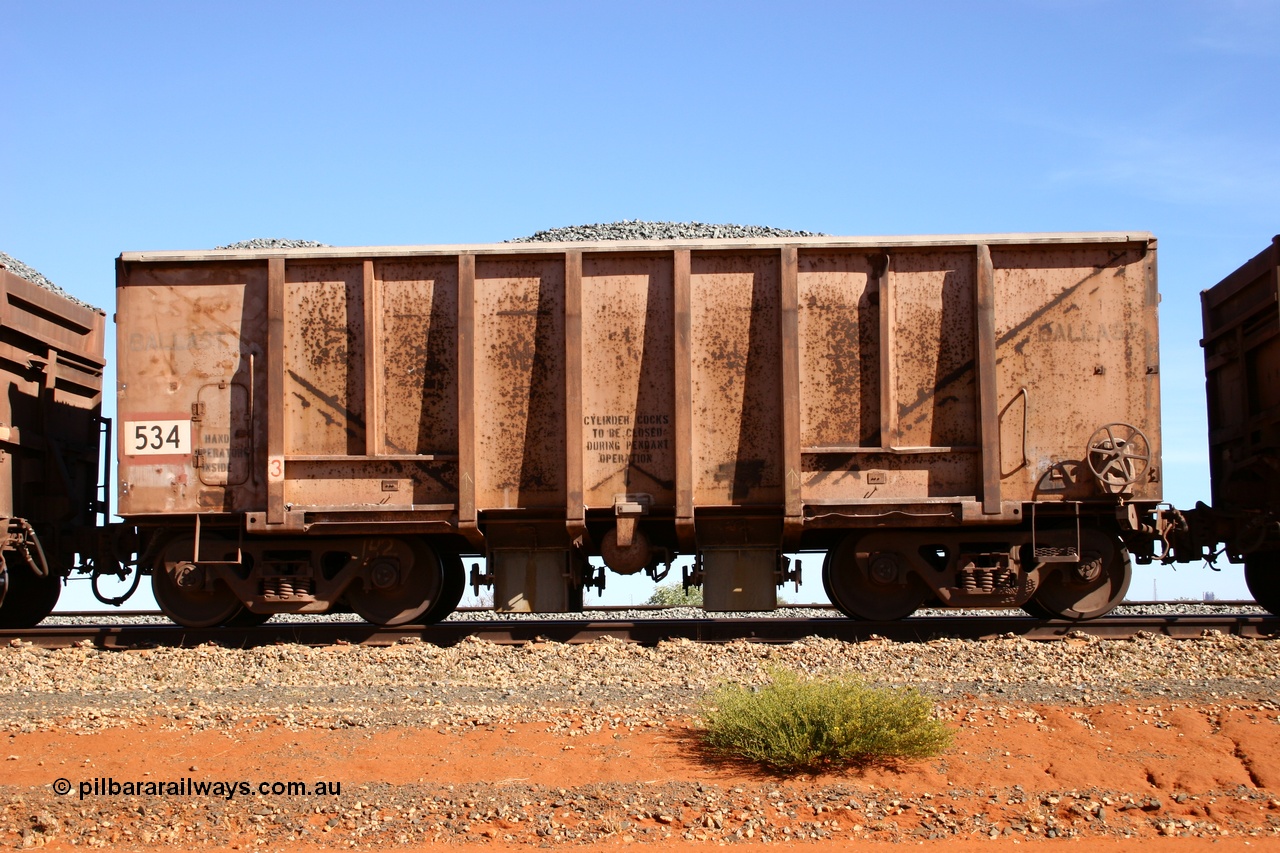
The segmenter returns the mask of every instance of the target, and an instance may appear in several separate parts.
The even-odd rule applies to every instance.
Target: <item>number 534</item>
[[[191,444],[190,435],[190,421],[181,420],[157,420],[155,421],[131,421],[125,423],[126,451],[127,455],[181,455],[190,453]]]

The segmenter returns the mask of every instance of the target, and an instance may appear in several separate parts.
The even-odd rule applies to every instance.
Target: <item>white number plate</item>
[[[191,422],[187,420],[150,420],[146,421],[125,421],[123,438],[125,455],[137,456],[146,455],[189,455],[191,451]]]

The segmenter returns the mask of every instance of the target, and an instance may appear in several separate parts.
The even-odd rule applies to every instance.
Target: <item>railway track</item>
[[[1255,638],[1280,636],[1280,617],[1259,615],[1209,614],[1205,615],[1112,616],[1085,623],[1040,620],[1027,616],[922,616],[891,622],[867,622],[838,618],[732,618],[623,620],[580,618],[525,620],[450,621],[428,626],[384,627],[361,622],[275,622],[250,628],[191,629],[169,624],[128,624],[112,623],[39,626],[33,629],[0,631],[0,643],[25,642],[47,648],[63,648],[86,642],[103,649],[125,649],[156,646],[191,647],[209,643],[235,647],[281,644],[325,645],[342,644],[388,645],[416,641],[449,646],[470,637],[500,644],[522,644],[536,642],[587,643],[606,637],[647,645],[678,638],[699,642],[720,643],[742,640],[766,643],[789,643],[811,636],[859,642],[875,638],[901,642],[918,642],[938,638],[982,640],[1013,636],[1038,641],[1049,641],[1085,635],[1109,639],[1124,639],[1147,633],[1182,639],[1196,638],[1208,631]]]

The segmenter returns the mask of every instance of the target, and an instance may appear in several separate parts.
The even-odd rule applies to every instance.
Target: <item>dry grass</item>
[[[930,757],[946,749],[952,742],[952,732],[933,715],[933,702],[912,689],[871,688],[852,677],[805,679],[790,671],[773,671],[770,683],[756,689],[726,684],[707,697],[702,711],[704,742],[714,752],[785,771],[822,769],[851,765],[877,764]]]

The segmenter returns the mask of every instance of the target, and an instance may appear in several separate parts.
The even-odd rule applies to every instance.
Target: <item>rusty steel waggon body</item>
[[[101,469],[103,437],[108,424],[101,417],[105,314],[0,268],[0,422],[0,627],[30,627],[45,617],[58,601],[63,578],[81,554],[89,561],[96,552],[95,515],[108,515],[106,472]]]
[[[119,514],[139,530],[138,555],[167,614],[183,624],[204,625],[350,607],[372,621],[392,624],[447,616],[466,585],[461,556],[485,556],[469,580],[493,586],[498,611],[578,610],[584,587],[603,582],[596,556],[612,571],[662,576],[676,554],[696,557],[684,580],[703,585],[707,610],[765,610],[776,605],[776,587],[797,574],[783,554],[825,550],[824,581],[835,605],[857,618],[895,619],[930,601],[952,606],[1021,606],[1034,613],[1080,619],[1101,615],[1121,600],[1129,580],[1129,554],[1151,560],[1161,497],[1156,246],[1145,232],[885,238],[803,238],[127,253],[118,260]]]
[[[1201,295],[1209,433],[1208,437],[1212,504],[1181,512],[1173,509],[1163,513],[1161,528],[1167,547],[1167,562],[1215,558],[1219,542],[1231,562],[1244,563],[1246,583],[1257,601],[1274,613],[1280,613],[1280,236],[1264,250]]]

